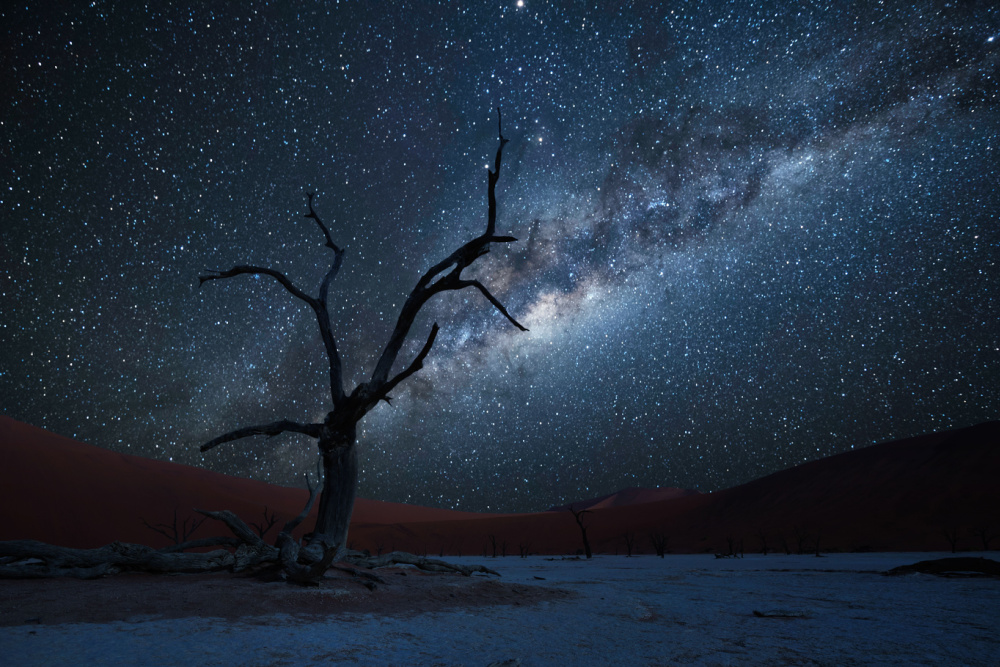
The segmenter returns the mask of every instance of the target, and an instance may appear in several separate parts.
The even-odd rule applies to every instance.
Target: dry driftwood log
[[[398,551],[374,557],[358,552],[328,548],[318,559],[309,557],[313,552],[299,548],[299,543],[284,530],[279,537],[280,547],[263,543],[243,521],[228,511],[201,513],[225,522],[239,537],[206,538],[157,550],[145,545],[117,542],[95,549],[80,549],[56,546],[34,540],[0,541],[0,578],[36,578],[67,577],[91,579],[127,572],[167,573],[238,572],[280,566],[282,574],[289,582],[317,586],[329,568],[363,579],[371,589],[373,583],[385,583],[382,579],[366,570],[399,565],[409,565],[428,572],[461,574],[467,576],[477,573],[500,576],[497,572],[481,565],[469,566],[429,559]],[[236,549],[219,549],[205,553],[188,553],[184,549],[218,545]]]

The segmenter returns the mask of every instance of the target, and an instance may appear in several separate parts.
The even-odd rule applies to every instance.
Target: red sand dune
[[[822,550],[942,550],[950,548],[942,532],[947,528],[959,529],[959,548],[980,548],[976,531],[1000,532],[1000,422],[988,422],[977,426],[876,445],[804,464],[719,493],[685,495],[677,489],[628,490],[597,500],[586,517],[590,539],[596,552],[625,553],[625,535],[632,534],[638,552],[651,553],[651,532],[668,536],[668,550],[676,552],[724,552],[742,542],[746,552],[759,551],[763,533],[771,550],[813,549],[818,536]],[[300,511],[307,492],[224,475],[196,468],[109,452],[0,416],[0,508],[0,539],[37,539],[68,546],[91,547],[118,540],[162,546],[168,542],[141,523],[170,523],[176,507],[180,520],[193,515],[189,508],[230,509],[248,521],[259,521],[264,505],[277,512],[280,523]],[[574,553],[581,544],[579,530],[568,511],[504,515],[466,513],[358,499],[349,539],[355,549],[399,549],[428,554],[477,554],[498,552]],[[193,537],[225,534],[225,528],[208,520]]]
[[[32,539],[81,548],[97,547],[116,540],[162,546],[171,542],[143,525],[143,519],[151,524],[173,523],[175,508],[179,524],[199,516],[192,508],[211,510],[230,509],[248,522],[261,522],[264,506],[277,515],[280,525],[300,512],[309,496],[304,488],[288,488],[213,472],[199,468],[112,452],[0,416],[0,540]],[[448,521],[483,517],[479,514],[359,499],[354,512],[355,521],[373,525],[396,522]],[[224,525],[208,520],[193,534],[194,538],[228,533]],[[309,519],[299,530],[308,530]]]

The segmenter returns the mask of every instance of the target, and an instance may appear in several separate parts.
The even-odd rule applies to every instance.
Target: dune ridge
[[[958,549],[980,547],[981,535],[1000,531],[1000,421],[870,446],[799,465],[724,491],[706,494],[672,488],[630,489],[588,501],[588,535],[596,553],[625,553],[630,540],[635,553],[652,553],[652,536],[664,536],[669,552],[687,553],[740,551],[806,551],[821,550],[854,551],[943,550],[949,548],[944,530],[958,530]],[[306,491],[233,477],[193,467],[121,454],[88,445],[0,416],[0,508],[0,539],[37,539],[66,546],[95,547],[116,540],[163,546],[171,542],[142,523],[171,523],[175,508],[180,521],[195,516],[191,508],[232,510],[249,522],[259,522],[265,504],[282,522],[299,512],[307,497]],[[350,535],[351,547],[376,551],[400,549],[425,555],[517,555],[521,553],[574,554],[581,546],[580,533],[570,513],[562,509],[528,514],[482,514],[358,499]],[[222,527],[205,521],[191,537],[205,537],[226,532]],[[1000,537],[991,544],[1000,549]]]

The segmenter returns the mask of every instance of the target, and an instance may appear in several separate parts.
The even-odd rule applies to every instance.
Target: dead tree
[[[769,551],[768,541],[768,537],[766,533],[763,528],[759,528],[757,532],[757,536],[760,542],[760,546],[762,555],[767,556]]]
[[[588,509],[576,510],[574,505],[570,505],[568,509],[573,515],[576,522],[581,531],[582,540],[585,554],[588,559],[592,558],[592,550],[587,535],[587,527],[584,520],[584,516],[592,511]]]
[[[737,539],[731,535],[727,535],[726,539],[728,547],[728,552],[724,554],[716,554],[717,558],[723,557],[730,558],[744,557],[743,548],[743,538]]]
[[[201,539],[157,550],[147,546],[116,543],[94,550],[69,549],[28,540],[0,542],[0,577],[97,576],[126,570],[155,572],[230,571],[279,564],[287,580],[315,584],[336,559],[345,558],[358,567],[379,567],[394,563],[411,564],[430,570],[470,573],[474,570],[397,552],[365,558],[363,554],[346,552],[348,530],[355,502],[358,468],[356,446],[357,423],[381,401],[391,405],[391,393],[403,382],[422,368],[440,329],[434,322],[421,349],[406,367],[393,373],[399,354],[422,307],[438,294],[470,288],[479,293],[518,330],[527,331],[480,280],[463,278],[462,272],[488,252],[492,243],[506,244],[516,241],[513,236],[496,235],[496,186],[500,173],[503,149],[508,142],[502,133],[502,118],[497,108],[499,144],[492,169],[488,173],[486,230],[431,267],[418,281],[401,308],[398,318],[368,380],[346,392],[340,356],[328,308],[329,287],[341,268],[345,253],[313,207],[314,193],[308,193],[308,217],[316,222],[333,257],[315,296],[306,293],[277,269],[241,264],[226,270],[210,270],[199,278],[199,288],[207,282],[245,275],[270,277],[314,312],[329,366],[330,409],[321,423],[299,423],[287,420],[238,428],[217,437],[199,447],[204,453],[220,445],[256,435],[276,436],[282,433],[299,433],[317,440],[323,481],[315,527],[302,545],[291,533],[308,515],[318,491],[310,487],[309,501],[301,514],[285,524],[274,545],[269,545],[244,522],[230,511],[197,511],[226,524],[234,536]],[[185,548],[227,546],[211,553],[181,553]],[[182,524],[179,533],[174,525],[175,534],[190,533]],[[169,527],[149,527],[165,534]],[[475,570],[492,573],[484,567]]]
[[[276,513],[272,512],[269,515],[268,507],[265,505],[263,512],[263,517],[261,523],[253,522],[251,524],[257,532],[259,537],[263,538],[277,522],[277,517]]]
[[[421,349],[406,367],[393,374],[397,358],[419,312],[427,302],[438,294],[470,288],[477,291],[518,330],[527,331],[481,281],[462,277],[462,271],[488,252],[492,243],[514,243],[515,237],[497,235],[495,228],[497,208],[495,190],[500,173],[503,149],[508,141],[502,134],[502,119],[498,108],[499,145],[496,152],[493,169],[488,172],[488,214],[484,233],[466,243],[432,267],[420,278],[403,305],[393,330],[367,382],[360,383],[349,392],[345,390],[340,353],[333,332],[327,303],[330,284],[339,272],[345,251],[335,243],[330,231],[313,207],[313,193],[308,195],[309,217],[315,221],[326,240],[325,246],[333,252],[331,264],[321,283],[316,297],[311,296],[292,283],[283,273],[271,268],[239,264],[226,271],[211,270],[199,278],[199,284],[243,275],[266,276],[274,279],[294,297],[309,306],[316,318],[328,361],[331,408],[322,423],[303,424],[287,420],[240,428],[218,436],[200,447],[205,453],[221,444],[257,435],[275,436],[287,432],[302,434],[316,439],[322,461],[324,482],[317,519],[307,549],[316,561],[326,549],[343,549],[347,542],[348,530],[355,500],[358,469],[356,446],[357,423],[381,401],[390,403],[392,393],[402,382],[421,369],[434,343],[439,330],[438,323],[433,324]]]
[[[959,538],[959,531],[957,527],[951,526],[947,526],[942,531],[945,538],[948,542],[951,549],[951,553],[957,553],[957,545]]]
[[[635,533],[630,531],[626,531],[623,535],[623,539],[625,543],[626,549],[626,556],[631,558],[635,544]]]
[[[794,526],[792,531],[796,541],[797,547],[797,552],[799,555],[806,553],[806,547],[810,541],[810,537],[806,530],[799,526]]]
[[[188,517],[178,526],[177,507],[173,512],[173,520],[171,525],[160,523],[155,525],[148,523],[145,519],[141,519],[142,523],[151,530],[158,533],[171,540],[176,545],[188,541],[189,536],[195,532],[201,525],[205,521],[205,517],[198,518],[194,517]]]
[[[972,535],[980,539],[984,551],[989,551],[991,542],[997,537],[997,533],[993,532],[992,528],[987,524],[982,524],[972,529]]]
[[[656,532],[655,531],[650,533],[650,539],[654,548],[656,555],[662,558],[664,558],[668,542],[668,537],[664,531]]]

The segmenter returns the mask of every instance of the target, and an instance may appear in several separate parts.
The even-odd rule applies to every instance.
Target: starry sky
[[[234,428],[279,420],[320,421],[329,408],[328,369],[313,313],[268,277],[197,283],[204,270],[251,264],[276,268],[314,296],[333,256],[307,212],[306,191],[346,256],[329,298],[349,390],[369,375],[406,296],[426,269],[486,227],[487,166],[497,147],[496,106],[503,107],[505,148],[496,231],[520,240],[481,259],[466,276],[480,278],[531,331],[519,333],[476,292],[450,292],[435,298],[419,317],[396,369],[417,353],[434,321],[443,327],[423,369],[359,424],[360,496],[476,511],[530,511],[631,486],[721,489],[853,447],[996,419],[1000,387],[999,11],[988,2],[705,2],[620,3],[512,0],[503,2],[56,3],[0,9],[0,171],[0,411],[13,418],[105,448],[295,486],[316,463],[315,440],[294,434],[237,441],[201,455],[198,445]]]

